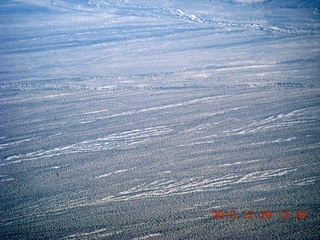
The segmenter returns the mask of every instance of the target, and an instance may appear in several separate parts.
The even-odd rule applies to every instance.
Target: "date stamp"
[[[295,211],[285,210],[281,210],[277,212],[274,212],[270,210],[262,210],[258,211],[250,210],[243,210],[242,212],[238,212],[235,210],[219,210],[215,209],[212,213],[212,217],[214,220],[229,219],[233,220],[240,219],[245,219],[254,220],[252,219],[269,220],[275,218],[286,220],[293,219],[303,220],[307,220],[308,214],[306,210],[299,210]]]

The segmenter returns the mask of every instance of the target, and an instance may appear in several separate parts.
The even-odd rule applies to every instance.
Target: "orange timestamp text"
[[[269,220],[275,217],[277,217],[284,220],[293,219],[307,220],[307,216],[308,214],[306,210],[291,211],[287,210],[281,210],[277,212],[273,212],[270,210],[262,210],[258,211],[250,210],[244,210],[240,213],[235,210],[218,210],[214,209],[212,213],[212,217],[214,220],[223,219],[229,219],[233,220],[240,219],[247,219],[251,220],[254,219]]]

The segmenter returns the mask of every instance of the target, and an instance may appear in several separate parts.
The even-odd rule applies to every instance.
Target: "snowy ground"
[[[320,239],[319,218],[320,92],[319,78],[320,50],[320,28],[319,1],[207,0],[171,0],[157,1],[135,0],[5,0],[0,3],[0,188],[0,239]],[[212,220],[212,212],[214,210],[236,210],[240,218]],[[274,216],[268,220],[259,218],[260,210],[271,210]],[[245,209],[255,211],[254,219],[244,219],[242,213]],[[294,214],[305,209],[308,214],[306,220],[296,219]],[[289,219],[279,219],[279,210],[291,211]]]

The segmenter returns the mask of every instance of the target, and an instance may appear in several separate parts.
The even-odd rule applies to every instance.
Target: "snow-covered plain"
[[[0,239],[320,239],[320,217],[319,213],[320,99],[320,28],[319,1],[285,0],[166,0],[158,1],[136,0],[3,0],[0,4],[0,190]],[[244,210],[272,210],[273,218],[269,220],[253,219],[211,219],[213,209],[236,210],[239,214]],[[297,210],[308,210],[307,220],[293,219]],[[293,213],[288,220],[280,219],[277,211],[288,209]]]

